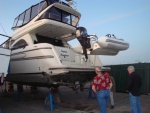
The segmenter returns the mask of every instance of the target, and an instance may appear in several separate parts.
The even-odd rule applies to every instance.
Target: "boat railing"
[[[9,47],[9,45],[11,37],[10,37],[6,35],[0,34],[0,46],[1,48],[5,48],[8,49]]]
[[[71,7],[76,10],[77,10],[77,3],[75,1],[71,0],[66,0],[66,3],[63,2],[63,0],[59,0],[60,3],[64,5],[67,5]]]
[[[88,39],[89,37],[92,44],[93,43],[97,42],[98,38],[96,34],[92,34],[94,35],[88,35]]]
[[[106,37],[113,39],[124,41],[123,39],[118,39],[114,34],[110,35],[112,34],[107,34]]]

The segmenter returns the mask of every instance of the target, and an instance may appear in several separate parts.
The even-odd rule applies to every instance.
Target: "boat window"
[[[63,47],[64,46],[62,40],[60,40],[48,37],[37,35],[36,34],[37,38],[37,43],[47,43],[51,44],[55,46],[59,46]]]
[[[17,26],[21,26],[23,23],[24,18],[25,14],[26,13],[22,13],[19,17],[17,24]]]
[[[28,21],[29,23],[30,17],[31,8],[27,9],[29,10],[26,10],[25,16],[23,24],[26,24]]]
[[[77,26],[79,19],[79,18],[73,15],[71,15],[72,24],[73,26]]]
[[[47,3],[45,2],[41,2],[39,5],[39,12],[43,11],[47,6]]]
[[[28,45],[26,41],[22,39],[20,40],[15,44],[14,44],[12,49],[24,48],[25,47]]]
[[[52,8],[45,12],[40,18],[41,19],[51,19],[65,23],[73,26],[77,26],[77,24],[79,20],[79,18],[74,15],[71,14],[62,10],[55,7],[52,7]]]
[[[42,11],[48,6],[46,1],[43,1],[31,7],[18,16],[15,20],[13,24],[13,27],[11,28],[19,27],[23,25],[24,25],[32,20],[36,15]]]
[[[14,22],[13,25],[14,28],[17,24],[18,20],[19,17],[17,17]]]
[[[50,15],[49,16],[48,18],[55,19],[53,20],[61,21],[61,13],[59,9],[54,7],[52,8],[46,12]]]
[[[38,9],[39,7],[38,6],[40,5],[36,5],[32,7],[31,19],[33,19],[38,13]]]
[[[70,21],[71,23],[70,14],[66,12],[63,12],[62,15],[62,22],[69,24],[71,24]]]

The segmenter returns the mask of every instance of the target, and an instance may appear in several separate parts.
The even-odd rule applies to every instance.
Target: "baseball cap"
[[[102,67],[101,66],[100,71],[110,71],[112,69],[109,67]]]
[[[100,71],[100,67],[95,67],[95,71]]]

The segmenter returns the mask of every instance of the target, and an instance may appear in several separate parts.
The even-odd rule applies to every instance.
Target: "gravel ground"
[[[0,102],[0,106],[2,113],[51,113],[49,112],[58,113],[99,113],[99,111],[97,103],[97,99],[93,96],[92,98],[88,98],[88,90],[86,89],[82,92],[75,93],[72,89],[65,87],[60,87],[59,89],[60,93],[61,103],[57,103],[57,108],[52,111],[49,110],[49,106],[45,108],[44,103],[45,99],[48,94],[49,90],[46,88],[38,88],[38,93],[33,95],[33,94],[30,93],[30,88],[28,87],[24,87],[24,92],[18,96],[16,90],[13,92],[9,92],[9,93],[4,95],[1,91]],[[112,109],[110,109],[110,105],[108,105],[108,113],[131,113],[130,110],[128,94],[124,93],[115,93],[114,95],[115,103],[115,107],[112,111]],[[150,113],[149,111],[150,107],[150,95],[142,95],[141,98],[142,109],[143,113]]]

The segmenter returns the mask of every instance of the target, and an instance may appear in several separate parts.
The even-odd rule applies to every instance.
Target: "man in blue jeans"
[[[97,95],[98,104],[100,109],[100,113],[107,113],[107,105],[110,95],[110,90],[112,86],[111,79],[110,81],[110,76],[106,73],[105,72],[109,69],[111,68],[101,67],[101,68],[100,70],[97,66],[95,69],[95,71],[97,75],[93,80],[92,87],[92,89]]]
[[[129,75],[129,79],[127,87],[127,89],[129,92],[130,104],[132,112],[133,113],[142,113],[141,109],[140,98],[140,89],[142,84],[141,77],[137,74],[135,72],[135,68],[133,66],[129,66],[127,70],[128,70]]]

